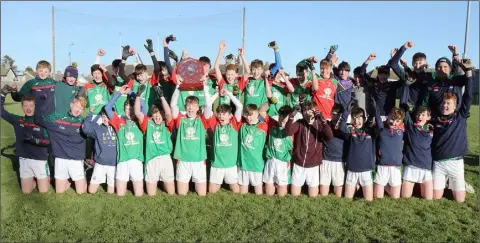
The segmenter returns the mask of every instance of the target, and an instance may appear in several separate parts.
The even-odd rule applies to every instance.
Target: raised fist
[[[225,49],[226,45],[225,41],[223,39],[219,45],[219,50],[222,51]]]
[[[367,60],[374,60],[376,57],[376,53],[372,53],[368,56]]]
[[[455,55],[458,54],[456,45],[449,45],[448,47],[449,49],[452,53],[453,54]]]
[[[415,44],[415,43],[411,41],[407,41],[404,45],[405,48],[412,48]]]
[[[97,53],[98,56],[104,56],[105,55],[105,51],[103,49],[99,49]]]

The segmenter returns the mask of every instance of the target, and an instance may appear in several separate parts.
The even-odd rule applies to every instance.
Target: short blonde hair
[[[36,66],[36,69],[37,71],[42,68],[48,68],[50,72],[51,70],[51,65],[48,61],[44,60],[42,60],[38,62]]]

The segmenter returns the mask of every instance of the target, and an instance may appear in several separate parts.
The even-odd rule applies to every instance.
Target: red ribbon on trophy
[[[198,60],[191,58],[187,57],[182,59],[177,65],[177,74],[180,75],[183,80],[179,88],[180,90],[184,91],[203,90],[203,83],[202,79],[205,75],[204,70],[203,63]]]

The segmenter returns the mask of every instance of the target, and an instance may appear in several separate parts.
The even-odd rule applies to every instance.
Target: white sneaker
[[[466,182],[465,184],[466,190],[467,193],[471,193],[471,194],[475,193],[475,191],[473,187],[473,186]]]

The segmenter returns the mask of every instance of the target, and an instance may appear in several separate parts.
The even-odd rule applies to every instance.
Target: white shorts
[[[44,179],[49,177],[49,169],[48,165],[47,160],[38,160],[30,159],[19,157],[19,163],[20,169],[19,167],[20,178],[23,179],[32,178],[34,177],[38,179]]]
[[[90,182],[90,184],[95,184],[97,185],[105,183],[110,187],[114,187],[115,183],[115,180],[116,166],[100,165],[102,164],[95,163],[94,168]]]
[[[238,170],[237,166],[233,166],[235,167],[227,168],[221,168],[211,167],[210,170],[210,183],[221,185],[224,180],[226,184],[238,184]]]
[[[267,184],[272,184],[274,183],[281,186],[284,186],[289,184],[290,162],[285,162],[274,158],[270,158],[272,159],[267,160],[265,166],[263,176],[263,182]]]
[[[400,186],[401,186],[402,182],[401,171],[401,166],[392,166],[378,165],[377,167],[377,171],[375,177],[375,184],[377,184],[381,186],[386,186],[387,184],[393,187]]]
[[[152,159],[145,164],[145,181],[151,183],[157,183],[159,180],[165,182],[171,182],[175,180],[174,173],[173,162],[169,154],[165,155],[158,156]]]
[[[345,183],[348,186],[355,186],[358,184],[363,187],[365,186],[369,186],[373,184],[372,171],[358,172],[347,171],[347,175]]]
[[[84,163],[83,160],[74,160],[58,158],[55,158],[54,170],[55,174],[54,173],[55,179],[62,180],[67,180],[70,178],[74,181],[85,179]]]
[[[343,186],[344,184],[345,176],[344,163],[342,162],[337,162],[325,160],[323,160],[323,161],[319,168],[320,175],[320,185],[325,185],[330,186],[328,185],[333,184],[333,186]]]
[[[464,162],[463,157],[462,159],[445,161],[443,162],[434,161],[433,178],[434,190],[443,190],[447,181],[449,181],[449,189],[451,189],[458,192],[465,191],[464,166]]]
[[[143,163],[139,160],[135,159],[132,159],[127,161],[121,162],[117,164],[116,173],[116,179],[122,181],[128,182],[129,180],[133,182],[141,181],[144,177],[143,172]]]
[[[238,184],[244,186],[248,186],[249,184],[253,186],[262,186],[262,172],[256,172],[246,171],[242,169],[239,166],[238,173]]]
[[[306,183],[308,187],[317,187],[319,184],[319,166],[317,166],[309,168],[302,167],[295,164],[293,166],[291,184],[294,186],[301,187]]]
[[[187,162],[179,161],[177,162],[176,171],[176,180],[179,182],[185,183],[189,183],[189,182],[191,178],[194,183],[206,183],[207,179],[206,172],[206,161],[192,162]]]
[[[433,179],[431,170],[424,169],[413,166],[409,165],[411,166],[406,166],[404,169],[403,180],[404,180],[415,183],[423,183],[427,181],[431,181]]]

